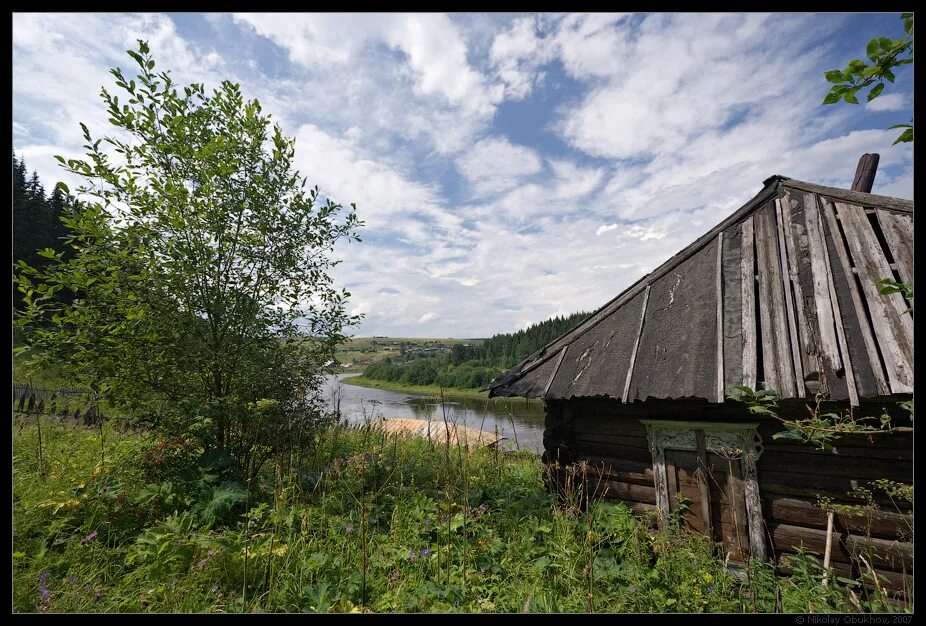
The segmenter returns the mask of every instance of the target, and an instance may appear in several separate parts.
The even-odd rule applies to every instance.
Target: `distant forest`
[[[67,253],[62,241],[69,231],[60,219],[68,202],[64,193],[56,186],[48,196],[36,172],[28,175],[25,160],[17,158],[14,151],[12,162],[13,180],[12,209],[13,233],[12,243],[14,268],[20,260],[33,267],[43,267],[50,260],[38,254],[39,250],[50,248]],[[13,289],[13,304],[15,308],[22,308],[22,295],[14,284]]]
[[[389,357],[364,369],[364,377],[410,385],[439,385],[445,387],[468,388],[482,388],[500,374],[578,324],[588,316],[588,312],[578,312],[565,317],[555,317],[533,325],[515,333],[498,334],[479,344],[467,345],[459,344],[453,346],[450,352],[435,356],[417,356]]]

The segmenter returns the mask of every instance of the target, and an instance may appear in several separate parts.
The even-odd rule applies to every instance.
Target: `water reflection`
[[[326,397],[331,405],[338,404],[343,418],[350,423],[359,424],[367,420],[381,417],[410,418],[422,420],[445,420],[490,432],[496,432],[505,439],[503,444],[506,449],[529,449],[540,453],[543,449],[544,410],[541,400],[505,399],[453,399],[441,403],[437,400],[407,393],[361,387],[339,383],[342,379],[356,374],[326,375]]]

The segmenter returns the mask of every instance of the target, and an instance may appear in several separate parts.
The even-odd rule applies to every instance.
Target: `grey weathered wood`
[[[805,312],[805,301],[802,284],[799,278],[799,255],[807,245],[799,246],[801,235],[806,231],[797,229],[792,219],[792,209],[790,191],[786,191],[783,202],[780,202],[786,252],[788,263],[788,271],[794,291],[794,301],[800,345],[799,351],[802,361],[802,376],[805,380],[809,372],[816,372],[818,377],[821,370],[821,366],[813,339],[815,335],[811,330],[810,323]]]
[[[857,192],[870,193],[875,178],[880,157],[878,153],[864,153],[860,159],[857,168],[851,190]]]
[[[838,298],[836,292],[831,270],[831,261],[828,249],[824,244],[823,251],[824,260],[827,271],[828,286],[834,315],[834,322],[837,338],[845,366],[844,370],[851,407],[859,407],[859,397],[857,384],[846,337],[846,331],[844,327]],[[825,233],[819,209],[815,214],[817,225],[821,233]],[[838,236],[838,233],[832,233],[833,236]]]
[[[832,239],[838,261],[841,265],[848,282],[850,295],[858,322],[858,325],[875,383],[877,394],[881,396],[891,395],[890,389],[884,372],[884,368],[874,339],[873,332],[866,315],[862,301],[863,295],[859,292],[857,284],[851,273],[851,261],[841,236],[838,235],[839,229],[833,204],[829,202],[824,202],[823,212],[830,231],[833,235]]]
[[[546,385],[543,392],[542,396],[545,397],[554,381],[568,349],[569,348],[568,344],[561,349],[559,357]]]
[[[762,304],[759,313],[763,352],[763,367],[766,389],[773,389],[779,397],[793,397],[795,393],[795,382],[790,350],[788,343],[788,329],[785,314],[785,307],[778,248],[778,235],[770,205],[755,213],[757,262],[759,281],[759,300]]]
[[[802,364],[801,343],[797,328],[795,308],[792,299],[792,282],[790,273],[788,268],[787,245],[785,241],[785,230],[780,199],[776,199],[775,208],[779,245],[780,264],[782,285],[785,295],[785,304],[789,329],[790,345],[795,376],[796,397],[805,397],[803,368]]]
[[[724,390],[724,342],[723,307],[723,232],[718,233],[717,256],[716,290],[717,332],[717,353],[716,357],[717,373],[717,402],[724,402],[725,397]]]
[[[751,216],[743,220],[741,232],[741,285],[743,360],[742,364],[743,376],[742,384],[755,390],[757,382],[757,338],[755,312],[755,286],[754,263],[755,258],[753,217]]]
[[[828,265],[824,257],[825,244],[820,226],[816,197],[812,194],[804,194],[805,225],[807,230],[808,244],[813,281],[814,299],[819,332],[820,352],[824,360],[824,366],[835,372],[843,368],[835,329],[835,322],[829,287],[830,279]]]
[[[888,244],[901,280],[912,285],[914,281],[913,244],[913,221],[911,216],[879,210],[875,214]]]
[[[642,333],[647,306],[650,291],[650,287],[648,284],[645,290],[641,309],[640,320],[637,334],[634,343],[623,392],[622,397],[622,402],[626,404],[628,401],[629,391],[632,379],[633,371],[640,340]]]
[[[884,360],[892,393],[911,393],[913,381],[912,365],[913,361],[912,348],[913,331],[911,317],[905,313],[907,306],[899,294],[881,295],[875,281],[892,276],[888,263],[866,216],[860,207],[841,203],[835,203],[836,211],[842,222],[850,253],[855,263],[864,296],[871,316],[874,332]]]
[[[735,394],[734,386],[743,384],[743,376],[742,363],[743,359],[742,314],[741,257],[741,227],[737,225],[724,231],[723,246],[723,301],[724,365],[723,369],[725,394]]]
[[[709,487],[707,475],[708,469],[708,465],[704,429],[697,429],[695,432],[698,458],[699,462],[698,473],[698,481],[701,498],[702,514],[704,522],[705,531],[705,535],[709,540],[713,541],[714,535]]]
[[[914,209],[914,201],[908,200],[824,186],[791,179],[781,180],[781,186],[822,195],[838,201],[864,206],[873,206],[908,213],[912,213]]]
[[[741,555],[745,555],[749,550],[749,523],[745,500],[745,489],[742,474],[741,462],[728,462],[727,486],[730,506],[737,538],[737,547]]]

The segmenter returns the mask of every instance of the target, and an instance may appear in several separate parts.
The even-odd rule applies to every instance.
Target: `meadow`
[[[321,430],[309,450],[286,467],[270,467],[248,486],[226,478],[220,464],[189,441],[121,427],[113,421],[92,429],[20,413],[13,422],[13,610],[19,612],[839,612],[898,610],[898,606],[850,581],[832,579],[825,586],[819,561],[810,554],[795,561],[792,576],[778,576],[768,565],[752,564],[745,578],[731,575],[703,538],[672,527],[658,532],[650,520],[637,518],[623,505],[586,500],[568,477],[560,493],[549,488],[549,475],[536,455],[485,448],[474,450],[382,433],[371,428],[334,425]]]

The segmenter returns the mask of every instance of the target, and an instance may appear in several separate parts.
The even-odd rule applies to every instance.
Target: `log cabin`
[[[626,502],[636,513],[650,513],[662,523],[672,518],[711,539],[733,565],[750,557],[773,561],[786,571],[787,557],[801,549],[820,555],[839,576],[870,576],[874,569],[883,585],[898,590],[912,585],[912,506],[886,493],[881,479],[912,486],[912,415],[900,405],[913,397],[913,319],[903,294],[881,294],[876,281],[886,278],[913,284],[913,201],[870,194],[878,155],[863,155],[851,191],[775,176],[764,181],[762,191],[700,238],[614,298],[575,327],[491,382],[490,396],[540,397],[545,405],[544,460],[558,476],[581,463],[586,469],[586,488],[600,497]],[[779,416],[796,420],[814,412],[891,417],[893,428],[875,435],[842,435],[828,448],[774,436],[784,427],[775,417],[753,415],[737,397],[738,386],[774,391]]]

